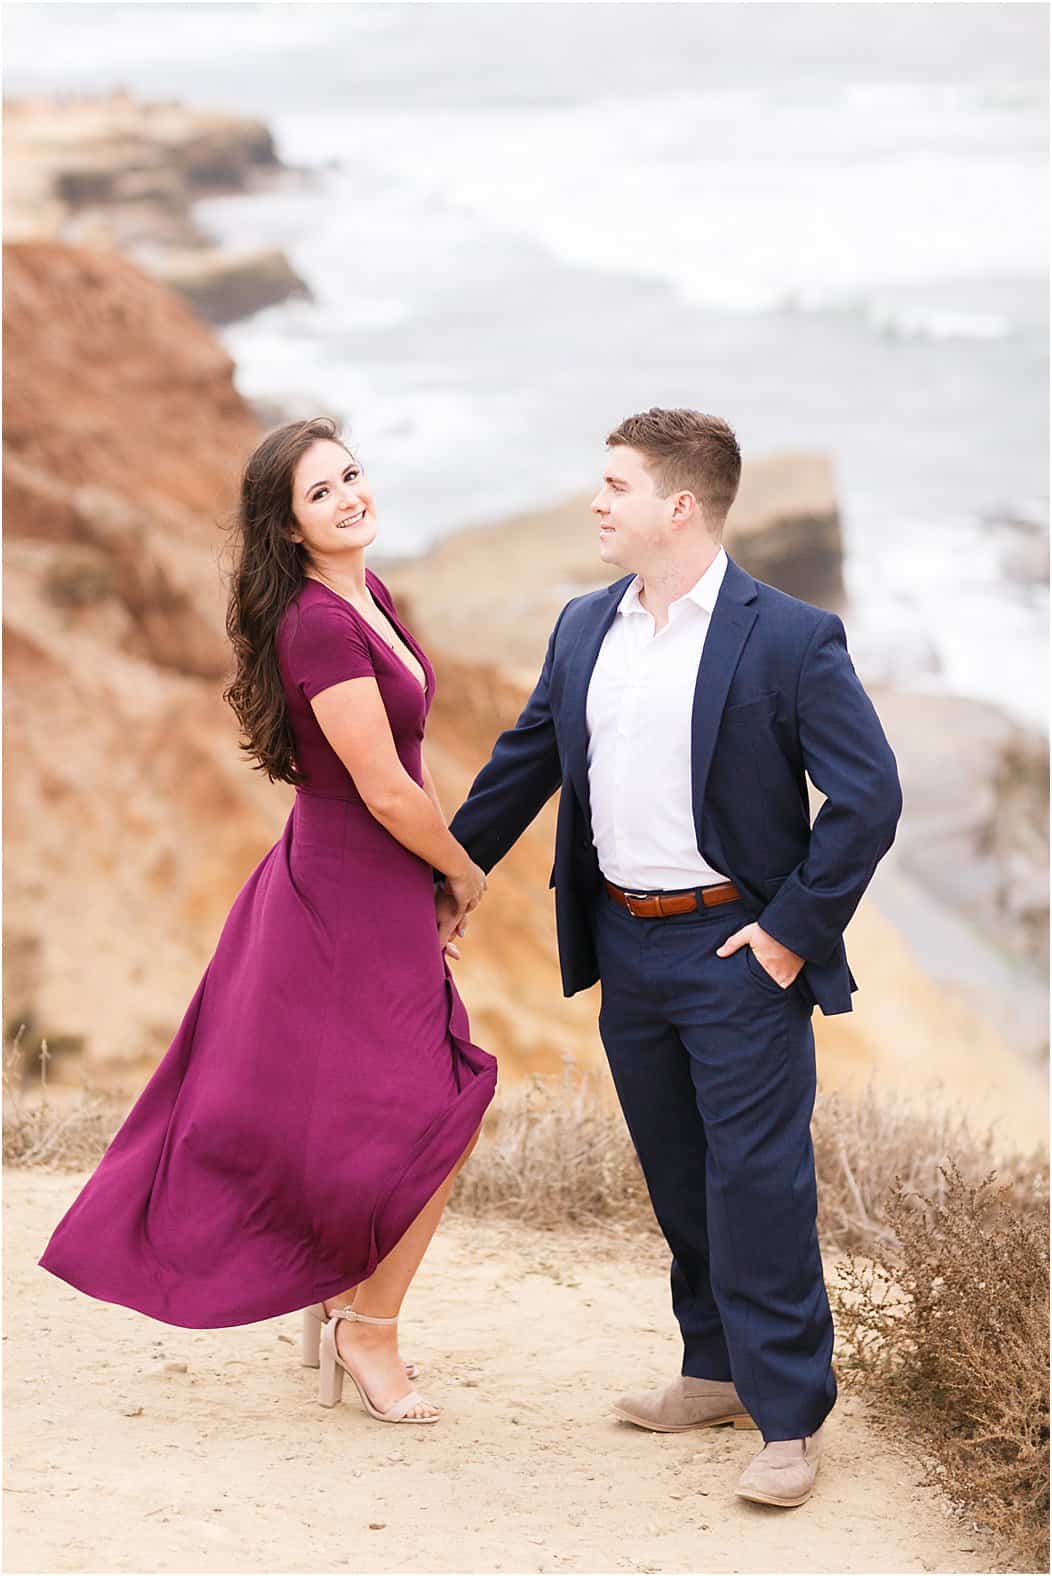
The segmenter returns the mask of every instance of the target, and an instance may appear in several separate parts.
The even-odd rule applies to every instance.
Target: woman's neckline
[[[368,578],[373,572],[366,568],[366,591],[378,612],[395,630],[417,657],[424,676],[424,683],[422,687],[419,679],[391,643],[382,636],[353,602],[325,582],[313,576],[305,574],[304,581],[318,585],[337,598],[357,615],[376,638],[383,639],[388,649],[426,698],[429,684],[427,667],[416,645],[399,621],[390,614],[379,602]]]

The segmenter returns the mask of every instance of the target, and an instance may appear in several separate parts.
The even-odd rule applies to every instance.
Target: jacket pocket
[[[779,693],[778,689],[771,689],[743,699],[739,699],[725,706],[723,713],[724,717],[741,712],[748,708],[764,704],[771,706],[773,702],[777,700]]]

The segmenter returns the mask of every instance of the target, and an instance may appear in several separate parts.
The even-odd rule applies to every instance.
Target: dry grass
[[[500,1091],[488,1115],[478,1150],[458,1179],[450,1205],[464,1213],[514,1218],[539,1228],[615,1221],[657,1231],[645,1186],[620,1111],[603,1096],[599,1078],[568,1065],[559,1080],[535,1078]],[[1042,1157],[1013,1154],[998,1157],[992,1133],[976,1134],[964,1116],[936,1105],[922,1110],[903,1099],[871,1087],[863,1095],[818,1094],[812,1127],[819,1191],[819,1231],[826,1251],[872,1251],[895,1240],[886,1205],[898,1182],[941,1203],[946,1186],[942,1168],[952,1159],[966,1179],[976,1182],[997,1168],[1001,1182],[1022,1207],[1043,1207],[1048,1202],[1048,1169]]]
[[[819,1095],[813,1124],[823,1249],[849,1255],[838,1268],[837,1316],[842,1380],[864,1391],[880,1416],[908,1428],[928,1453],[933,1475],[967,1513],[1005,1538],[1009,1569],[1048,1568],[1048,1175],[1045,1157],[998,1154],[991,1133],[977,1134],[963,1117],[934,1104],[927,1111],[872,1088],[862,1096]],[[450,1207],[464,1214],[516,1219],[536,1229],[602,1226],[606,1234],[658,1240],[646,1189],[621,1117],[594,1076],[580,1076],[570,1063],[559,1080],[534,1079],[501,1092],[490,1109],[477,1152],[457,1180]],[[19,1037],[4,1063],[4,1161],[17,1166],[83,1170],[95,1165],[125,1115],[126,1103],[86,1085],[57,1097],[47,1089],[47,1048],[42,1046],[35,1090]]]
[[[1029,1571],[1049,1568],[1049,1247],[1047,1211],[1037,1184],[1029,1201],[1016,1185],[996,1186],[993,1175],[968,1183],[952,1161],[942,1171],[942,1188],[936,1200],[899,1185],[891,1193],[883,1210],[891,1236],[866,1258],[853,1256],[839,1266],[838,1328],[848,1379],[869,1395],[887,1421],[904,1420],[930,1453],[929,1474],[960,1506],[1006,1540],[1012,1550],[1013,1568]]]
[[[500,1093],[489,1112],[477,1151],[457,1179],[449,1206],[465,1214],[511,1218],[541,1229],[615,1222],[622,1226],[656,1230],[646,1188],[620,1112],[603,1099],[594,1075],[578,1076],[569,1062],[559,1079],[534,1078]]]
[[[22,1048],[23,1028],[19,1030],[10,1047],[5,1047],[3,1067],[3,1164],[25,1168],[38,1167],[53,1170],[83,1170],[96,1165],[123,1119],[127,1104],[84,1080],[78,1090],[54,1092],[48,1086],[47,1070],[50,1057],[45,1039],[32,1060]],[[32,1081],[32,1062],[37,1068],[36,1082]]]
[[[819,1094],[812,1129],[819,1189],[819,1233],[824,1249],[873,1253],[888,1249],[895,1243],[896,1223],[888,1212],[898,1186],[927,1199],[931,1207],[940,1208],[947,1199],[946,1165],[952,1162],[965,1182],[977,1183],[995,1170],[1009,1200],[1022,1211],[1047,1212],[1049,1197],[1048,1158],[1038,1154],[1026,1155],[999,1147],[991,1130],[976,1131],[965,1116],[933,1095],[922,1105],[872,1085],[861,1095]]]

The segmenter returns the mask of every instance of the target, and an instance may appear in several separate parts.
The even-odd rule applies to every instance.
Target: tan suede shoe
[[[743,1429],[755,1429],[756,1425],[745,1409],[731,1382],[681,1377],[664,1388],[620,1397],[614,1407],[615,1416],[623,1420],[654,1431],[675,1432],[727,1424]]]
[[[742,1474],[737,1487],[737,1494],[755,1502],[784,1507],[799,1506],[810,1496],[817,1474],[822,1448],[821,1427],[815,1435],[802,1439],[769,1442],[753,1459]]]

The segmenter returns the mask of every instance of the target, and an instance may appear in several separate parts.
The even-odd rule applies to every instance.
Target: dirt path
[[[595,1239],[448,1218],[425,1264],[406,1308],[404,1350],[421,1364],[421,1386],[447,1409],[442,1423],[426,1430],[374,1424],[350,1398],[330,1412],[317,1406],[315,1373],[298,1365],[298,1314],[228,1331],[183,1331],[80,1295],[38,1268],[34,1261],[83,1178],[17,1170],[5,1176],[5,1569],[9,1572],[535,1572],[967,1572],[993,1569],[989,1546],[961,1525],[933,1491],[918,1487],[919,1466],[873,1432],[857,1399],[843,1398],[827,1424],[827,1453],[816,1491],[806,1506],[785,1512],[748,1504],[732,1492],[739,1472],[757,1445],[757,1435],[724,1429],[675,1435],[649,1435],[611,1419],[609,1401],[619,1388],[661,1381],[678,1370],[664,1259],[658,1244],[599,1246]]]

